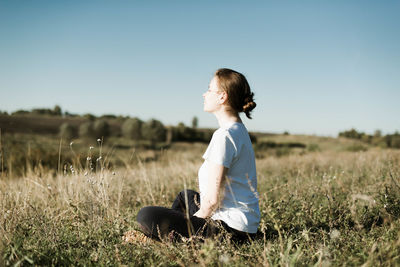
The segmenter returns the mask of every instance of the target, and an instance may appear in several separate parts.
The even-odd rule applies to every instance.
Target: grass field
[[[282,142],[301,142],[307,145],[305,149],[257,150],[258,189],[262,216],[259,239],[245,245],[236,245],[225,235],[200,242],[194,239],[185,240],[180,243],[150,241],[139,237],[128,242],[123,241],[124,232],[136,230],[135,217],[139,209],[146,205],[170,206],[177,193],[185,188],[197,189],[197,173],[206,144],[174,144],[170,149],[161,151],[121,151],[114,154],[112,145],[93,149],[85,165],[80,160],[66,161],[59,165],[56,151],[51,168],[26,168],[23,174],[12,177],[2,175],[0,182],[0,207],[1,265],[121,265],[136,266],[155,265],[190,266],[195,265],[210,266],[281,266],[303,265],[328,266],[351,266],[400,265],[400,151],[370,147],[342,139],[290,135],[266,137],[269,141]],[[122,161],[123,165],[109,164],[117,157]],[[57,140],[50,148],[57,151]],[[80,143],[88,151],[89,143]]]

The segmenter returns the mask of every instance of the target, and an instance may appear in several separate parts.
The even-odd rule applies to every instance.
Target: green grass
[[[66,173],[53,170],[30,169],[18,177],[2,177],[0,183],[0,226],[2,265],[71,265],[186,266],[191,265],[210,266],[281,266],[302,265],[306,266],[381,265],[400,265],[400,151],[379,149],[370,147],[365,151],[346,149],[354,143],[341,139],[321,139],[317,137],[299,137],[288,141],[289,136],[276,137],[275,142],[299,142],[318,145],[318,149],[290,149],[287,153],[278,156],[269,150],[258,151],[264,155],[257,157],[258,187],[262,217],[260,228],[261,237],[250,244],[236,245],[225,235],[201,242],[190,240],[179,243],[157,242],[142,242],[124,243],[122,237],[125,232],[137,228],[135,217],[140,208],[147,205],[170,206],[177,193],[185,187],[197,189],[197,172],[206,146],[202,144],[175,144],[168,150],[153,152],[146,151],[112,152],[112,145],[102,148],[103,158],[99,160],[97,172],[85,166],[67,165]],[[102,167],[113,161],[116,156],[125,160],[122,166]],[[146,153],[157,153],[156,159],[151,161],[141,160]],[[99,149],[93,151],[93,159],[99,158]]]

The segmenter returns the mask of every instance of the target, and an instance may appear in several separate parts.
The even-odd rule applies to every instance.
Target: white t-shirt
[[[210,143],[206,151],[203,156],[205,160],[198,172],[200,195],[204,195],[207,191],[208,186],[207,181],[207,161],[227,167],[228,169],[225,185],[223,198],[218,209],[214,213],[211,218],[215,220],[222,220],[230,227],[240,231],[251,233],[256,233],[259,225],[260,219],[259,203],[257,189],[257,181],[255,159],[254,153],[249,135],[243,123],[233,122],[222,126],[214,132]]]

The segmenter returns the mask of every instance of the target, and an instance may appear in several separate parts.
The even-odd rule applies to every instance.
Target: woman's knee
[[[146,226],[149,230],[153,231],[154,226],[155,227],[171,220],[176,216],[172,210],[164,207],[154,206],[148,206],[143,208],[138,212],[136,220],[142,226]]]
[[[154,219],[155,213],[154,215],[155,210],[153,206],[149,206],[142,208],[138,213],[136,219],[140,226],[143,231],[148,232],[150,233]]]
[[[188,189],[180,191],[178,195],[179,195],[182,200],[186,199],[187,198],[189,200],[195,198],[196,198],[197,195],[199,195],[199,193],[195,191],[190,189]]]
[[[167,234],[172,230],[175,230],[176,227],[180,228],[182,225],[186,225],[185,220],[182,214],[167,208],[154,206],[143,207],[138,213],[137,216],[137,221],[141,230],[147,235],[153,237],[165,236]]]

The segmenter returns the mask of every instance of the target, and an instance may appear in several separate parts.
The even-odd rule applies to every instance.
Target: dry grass
[[[140,208],[147,205],[170,206],[176,194],[185,187],[197,189],[197,173],[205,147],[199,144],[189,145],[181,144],[171,150],[160,152],[156,161],[142,162],[131,164],[129,158],[125,158],[125,167],[113,170],[99,168],[97,172],[73,166],[73,174],[69,165],[66,173],[42,172],[31,171],[17,179],[3,177],[0,183],[0,235],[2,239],[2,263],[6,265],[147,265],[199,265],[203,266],[214,265],[254,266],[265,265],[366,265],[400,265],[400,167],[400,151],[372,149],[364,152],[355,152],[333,149],[276,157],[266,152],[257,162],[261,213],[261,238],[251,243],[239,246],[232,243],[228,236],[197,243],[191,239],[178,243],[146,241],[136,230],[135,216]],[[104,167],[108,164],[102,160],[98,163]],[[335,140],[329,140],[332,148]],[[132,154],[137,159],[140,155]],[[104,149],[103,156],[108,153]],[[341,140],[336,145],[341,146]],[[93,155],[94,159],[100,155]]]

